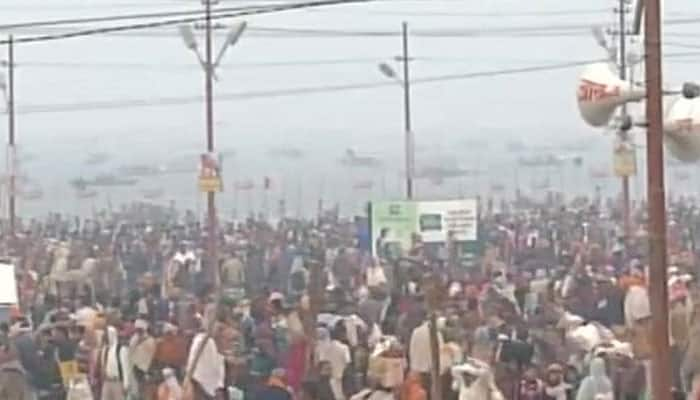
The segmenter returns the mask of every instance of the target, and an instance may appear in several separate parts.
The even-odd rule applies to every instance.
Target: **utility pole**
[[[414,165],[415,153],[413,135],[411,124],[411,108],[409,64],[411,60],[409,56],[408,43],[408,26],[407,22],[402,22],[402,55],[394,58],[395,61],[403,63],[403,79],[400,78],[398,73],[388,63],[380,63],[378,66],[381,73],[386,77],[400,84],[403,90],[404,98],[404,147],[405,169],[405,192],[407,200],[413,200],[414,188],[413,182],[414,174]]]
[[[626,0],[619,0],[618,6],[619,20],[618,32],[619,36],[619,54],[618,58],[619,64],[619,78],[623,81],[627,80],[626,28],[626,15],[627,11],[626,6]],[[632,234],[630,197],[629,174],[623,174],[621,178],[622,182],[623,223],[625,239],[625,242],[630,239]],[[634,154],[635,151],[630,142],[628,131],[621,128],[618,132],[618,136],[620,143],[625,153],[631,150]],[[626,121],[627,115],[627,105],[625,102],[621,107],[621,121]]]
[[[414,192],[413,184],[414,150],[414,142],[411,124],[410,89],[409,60],[408,39],[408,26],[407,22],[402,22],[402,29],[403,55],[402,57],[403,67],[404,110],[405,140],[406,183],[406,196],[408,200],[412,200]]]
[[[650,247],[649,288],[652,328],[651,374],[652,398],[656,400],[671,400],[671,378],[668,321],[668,296],[666,263],[667,259],[664,172],[663,143],[662,83],[661,48],[661,27],[660,0],[645,0],[646,9],[644,14],[645,32],[646,79],[647,89],[646,114],[648,123],[647,134],[647,165],[649,213],[649,243]]]
[[[213,91],[214,67],[212,49],[212,13],[211,6],[212,0],[205,0],[205,6],[205,70],[206,127],[207,147],[208,153],[213,155],[214,151],[214,128]],[[207,253],[209,261],[210,276],[211,282],[218,286],[220,282],[218,261],[217,246],[218,237],[217,232],[217,222],[215,196],[215,191],[207,191],[207,226],[208,232]]]
[[[8,39],[8,71],[7,94],[8,130],[8,153],[9,179],[9,199],[8,204],[9,210],[9,221],[10,237],[15,238],[16,222],[16,165],[15,160],[16,156],[15,145],[15,128],[14,69],[15,64],[14,59],[14,44],[13,37],[11,34]]]

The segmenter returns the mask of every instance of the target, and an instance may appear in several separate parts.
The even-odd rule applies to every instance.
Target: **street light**
[[[14,58],[14,41],[11,34],[8,39],[8,57],[6,61],[1,61],[0,66],[7,68],[7,79],[6,81],[4,73],[0,73],[0,90],[2,90],[5,102],[8,119],[8,146],[9,186],[9,196],[8,207],[10,236],[14,238],[15,230],[15,176],[16,172],[15,157],[15,118],[14,95],[14,69],[15,65]]]
[[[232,27],[227,35],[225,44],[221,48],[212,68],[216,69],[219,65],[222,60],[225,53],[228,48],[233,46],[237,43],[247,27],[247,23],[244,21],[236,24]]]
[[[205,74],[205,100],[207,153],[214,154],[214,121],[213,98],[213,82],[216,78],[215,71],[222,59],[227,48],[237,43],[246,28],[246,23],[242,22],[233,26],[219,52],[215,62],[213,57],[212,46],[212,5],[218,1],[212,0],[202,0],[205,7],[205,45],[204,58],[200,52],[195,35],[191,26],[182,24],[178,29],[186,47],[195,53],[200,64]],[[207,255],[209,262],[208,266],[211,274],[212,283],[219,286],[219,272],[217,250],[217,222],[215,196],[214,188],[207,188],[207,230],[208,236]]]
[[[219,66],[228,48],[233,46],[237,43],[247,27],[247,23],[243,21],[233,25],[227,35],[226,40],[219,51],[215,61],[211,63],[212,67],[212,73],[215,73],[216,68]],[[196,37],[191,25],[185,25],[187,24],[178,26],[179,33],[186,47],[195,53],[202,68],[206,71],[208,65],[209,65],[201,54]],[[217,80],[218,79],[215,74],[213,79]]]
[[[227,45],[231,46],[235,45],[238,41],[247,27],[247,21],[243,21],[237,24],[232,27],[227,36]]]
[[[410,201],[413,197],[413,173],[415,154],[411,124],[410,101],[410,89],[409,66],[410,59],[408,55],[408,31],[407,24],[405,21],[402,25],[403,51],[403,56],[397,57],[396,60],[403,63],[403,76],[401,79],[394,69],[387,63],[382,63],[378,64],[378,68],[381,74],[390,79],[398,83],[402,86],[404,94],[404,106],[405,152],[406,186],[406,196]]]
[[[396,73],[392,67],[386,63],[379,63],[378,67],[381,73],[388,78],[393,79],[399,80],[400,82],[400,78],[397,77]]]
[[[197,42],[193,31],[190,25],[179,25],[178,29],[183,40],[186,46],[189,50],[196,51],[198,50]]]
[[[8,94],[7,92],[8,90],[6,78],[4,72],[0,71],[0,91],[2,92],[4,101],[5,107],[7,107],[8,99]],[[4,61],[0,61],[0,67],[3,67],[5,63]]]

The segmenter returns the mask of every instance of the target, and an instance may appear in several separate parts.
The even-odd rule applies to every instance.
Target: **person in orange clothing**
[[[163,328],[163,335],[158,341],[153,359],[156,364],[161,367],[168,367],[176,370],[183,371],[187,362],[188,352],[190,341],[188,337],[178,332],[178,328],[170,323],[166,323]]]
[[[405,380],[400,389],[400,395],[399,400],[427,400],[427,394],[426,389],[422,386],[420,374],[414,372],[410,372],[407,376]]]
[[[619,285],[622,290],[626,292],[630,287],[635,286],[646,286],[647,283],[644,274],[642,267],[638,262],[633,261],[630,266],[628,272],[623,275],[619,278]]]

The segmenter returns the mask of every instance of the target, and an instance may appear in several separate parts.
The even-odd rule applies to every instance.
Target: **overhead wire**
[[[19,112],[46,112],[69,111],[84,109],[111,109],[116,108],[184,104],[201,101],[199,97],[149,100],[138,99],[134,100],[82,103],[60,105],[34,106]],[[50,35],[16,38],[15,42],[22,43],[53,40],[98,34],[152,28],[200,21],[204,17],[189,17],[187,18],[162,20],[145,23],[96,28]],[[420,78],[411,81],[417,84],[453,80],[544,71],[574,67],[595,61],[587,60],[537,66]],[[217,96],[217,100],[284,96],[288,95],[371,88],[393,84],[385,82],[373,82],[356,84],[284,89],[267,91],[232,94]],[[316,0],[318,1],[297,2],[245,8],[230,12],[219,12],[212,16],[212,19],[235,17],[322,6],[343,4],[364,3],[378,0]],[[361,35],[366,36],[396,35],[399,31],[347,31],[341,30],[257,27],[259,31],[275,32],[287,35],[291,33],[306,34],[312,33],[331,35]],[[557,35],[564,33],[555,31],[564,29],[581,30],[591,27],[591,24],[555,25],[521,27],[495,27],[492,32],[513,33],[543,33],[552,32]],[[448,30],[440,32],[421,31],[411,32],[415,36],[448,34],[459,35],[473,34],[479,31],[461,30]],[[697,53],[681,53],[674,56],[686,56],[697,55]],[[127,18],[127,15],[101,18]],[[191,11],[192,15],[197,15],[202,12]],[[147,14],[139,14],[137,18],[143,17]],[[682,19],[683,24],[690,19]],[[53,21],[61,24],[66,21]],[[131,17],[137,16],[131,13]],[[1,45],[6,41],[0,41]]]
[[[18,109],[19,114],[28,114],[66,112],[106,110],[150,107],[184,105],[202,102],[203,96],[182,96],[165,98],[94,101],[78,103],[27,105]],[[389,81],[374,81],[357,83],[300,87],[220,94],[215,97],[215,101],[228,101],[283,97],[360,90],[394,86],[397,82]],[[418,77],[411,80],[412,84],[417,85],[460,80],[511,75],[567,69],[592,63],[609,61],[605,59],[588,59],[582,60],[512,68],[422,77]],[[698,56],[700,52],[687,52],[683,53],[667,53],[666,57],[675,57]]]
[[[151,13],[124,14],[96,17],[88,17],[64,19],[34,21],[6,24],[0,25],[0,30],[5,31],[21,29],[45,27],[53,27],[65,25],[74,25],[98,23],[145,19],[177,17],[200,15],[204,15],[205,12],[202,8],[197,10],[179,11],[174,11]],[[256,8],[260,8],[260,6],[248,6],[244,7],[234,7],[220,8],[212,10],[213,15],[229,12],[246,10]]]
[[[170,69],[191,70],[201,68],[201,66],[194,64],[132,63],[120,63],[116,62],[102,63],[95,63],[74,61],[68,62],[57,62],[23,61],[25,62],[15,64],[17,68],[72,68],[70,69],[81,68],[128,69],[147,69],[152,68],[160,71]],[[356,58],[318,59],[309,59],[289,61],[256,61],[222,65],[220,68],[233,69],[262,68],[332,65],[351,64],[359,64],[376,63],[381,61],[382,57],[358,57]]]
[[[695,44],[691,44],[679,42],[671,41],[664,41],[661,43],[665,46],[669,46],[681,48],[696,49],[700,49],[700,45]]]
[[[597,15],[611,12],[610,10],[602,8],[600,9],[575,9],[548,11],[513,11],[491,12],[471,12],[449,11],[433,11],[429,10],[415,11],[385,10],[351,10],[352,13],[361,13],[367,15],[393,15],[406,16],[429,17],[464,17],[487,18],[494,17],[501,18],[524,17],[557,17],[568,16]],[[334,10],[310,10],[314,12],[337,12]],[[342,13],[348,13],[348,10],[343,10]]]
[[[186,96],[155,99],[139,99],[96,101],[77,103],[35,105],[19,106],[17,113],[25,114],[105,110],[193,104],[203,101],[203,96]],[[278,89],[222,94],[215,96],[215,101],[226,101],[293,96],[368,89],[395,86],[397,82],[389,81],[375,81],[347,84],[310,86],[302,87]],[[537,72],[559,70],[601,61],[601,59],[584,60],[534,66],[474,72],[458,74],[432,76],[415,78],[410,82],[417,85],[449,81]]]
[[[499,26],[467,28],[417,29],[412,30],[411,35],[417,37],[433,38],[468,37],[474,38],[485,37],[504,37],[515,38],[588,36],[595,23],[578,23],[576,24],[556,24],[521,26]],[[27,42],[44,41],[102,34],[107,35],[147,37],[174,37],[177,32],[159,31],[145,31],[149,29],[201,21],[205,17],[193,17],[184,19],[157,21],[147,23],[119,26],[102,27],[80,30],[61,30],[38,35],[15,38],[15,42]],[[300,38],[333,38],[356,37],[396,37],[402,35],[398,29],[380,30],[361,30],[260,26],[249,26],[247,37],[266,37],[287,39]],[[302,8],[298,2],[294,7],[287,5],[270,9],[270,7],[243,9],[238,11],[220,13],[213,15],[212,19],[230,18]],[[380,0],[334,0],[338,3],[378,1]],[[668,24],[673,25],[674,21],[669,19]],[[667,32],[671,35],[683,33]],[[328,0],[319,3],[327,5]],[[307,7],[316,7],[316,3]],[[7,42],[0,40],[0,45]]]
[[[202,66],[194,64],[164,63],[109,62],[61,61],[36,61],[29,60],[14,64],[18,68],[61,68],[78,69],[82,68],[97,69],[156,69],[161,72],[171,70],[189,71],[198,69]],[[235,70],[240,69],[273,68],[300,67],[312,67],[328,65],[346,65],[375,64],[386,61],[386,57],[371,57],[325,58],[313,59],[285,60],[253,61],[223,64],[219,68]],[[457,64],[472,63],[483,60],[476,57],[453,57],[431,56],[412,57],[413,62],[432,64]],[[561,63],[568,62],[563,59],[538,59],[520,58],[512,59],[506,58],[506,62],[528,62]]]
[[[384,37],[389,38],[398,37],[402,34],[398,31],[373,31],[307,30],[291,28],[272,28],[249,26],[246,37],[251,38],[266,39],[270,38],[279,39],[320,38],[343,38]],[[513,38],[590,36],[589,29],[580,28],[560,31],[553,30],[541,31],[525,31],[521,32],[516,30],[504,32],[481,30],[419,30],[410,34],[415,37],[436,38],[497,38],[504,37]],[[177,37],[177,32],[159,31],[127,31],[107,32],[103,34],[112,37],[165,38]]]
[[[199,17],[191,17],[175,19],[170,19],[125,25],[94,28],[73,31],[62,33],[24,37],[19,37],[14,39],[14,44],[25,43],[42,42],[88,36],[103,34],[107,33],[134,30],[155,28],[197,22],[205,20],[204,16]],[[316,1],[297,2],[272,5],[254,8],[231,12],[227,12],[212,14],[211,19],[216,20],[226,18],[231,18],[265,14],[302,9],[313,7],[319,7],[346,4],[351,4],[377,2],[383,0],[314,0]],[[0,45],[7,44],[8,39],[0,40]]]

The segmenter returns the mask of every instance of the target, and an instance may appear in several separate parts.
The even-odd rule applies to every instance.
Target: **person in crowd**
[[[169,368],[164,368],[162,371],[163,382],[158,386],[157,395],[157,400],[184,400],[183,390],[177,378],[173,369]]]
[[[335,400],[345,400],[345,395],[342,382],[345,371],[351,361],[351,356],[349,347],[336,338],[332,338],[330,332],[325,328],[318,328],[316,336],[317,340],[315,355],[318,362],[328,362],[331,369],[331,377],[330,381]]]
[[[406,379],[402,385],[400,391],[399,400],[427,400],[428,397],[425,388],[423,387],[421,375],[415,372],[411,372],[407,375]]]
[[[129,342],[128,353],[132,368],[132,374],[134,378],[133,384],[131,385],[132,393],[146,393],[148,390],[147,384],[150,379],[150,374],[151,366],[156,350],[156,342],[149,332],[149,325],[147,321],[143,319],[137,319],[134,324],[135,331]]]
[[[525,371],[519,385],[519,391],[518,400],[544,400],[544,383],[539,379],[537,371],[535,367],[528,367]]]
[[[278,368],[274,369],[263,385],[257,391],[254,396],[255,399],[264,400],[293,400],[293,395],[289,390],[285,382],[285,371]]]
[[[191,371],[192,377],[191,382],[194,400],[214,400],[221,389],[225,389],[225,371],[224,358],[219,352],[214,339],[207,332],[203,326],[193,339],[190,348],[187,365],[187,370]]]
[[[592,360],[589,367],[590,372],[588,376],[582,380],[576,396],[576,400],[610,400],[614,399],[614,390],[611,381],[607,375],[605,361],[601,358],[597,357]]]
[[[542,399],[545,400],[573,400],[571,397],[571,385],[565,382],[564,377],[564,368],[559,364],[554,363],[547,367],[544,382],[544,387]]]
[[[173,369],[176,373],[180,373],[180,376],[186,365],[188,356],[188,350],[190,346],[188,339],[184,333],[179,331],[177,326],[169,322],[162,323],[161,334],[156,343],[155,353],[153,357],[154,363],[161,367],[167,367]]]
[[[6,400],[35,400],[34,391],[30,382],[29,376],[23,367],[16,351],[8,336],[4,336],[0,342],[0,398]]]
[[[27,376],[30,385],[36,390],[45,390],[49,389],[49,384],[45,378],[44,369],[37,344],[34,340],[31,327],[27,319],[21,318],[10,327],[8,335],[11,342],[11,346],[16,354],[20,364]]]
[[[126,396],[132,384],[132,378],[129,369],[130,364],[128,347],[123,345],[116,327],[110,324],[106,330],[102,349],[100,353],[101,391],[101,400],[126,400]]]

